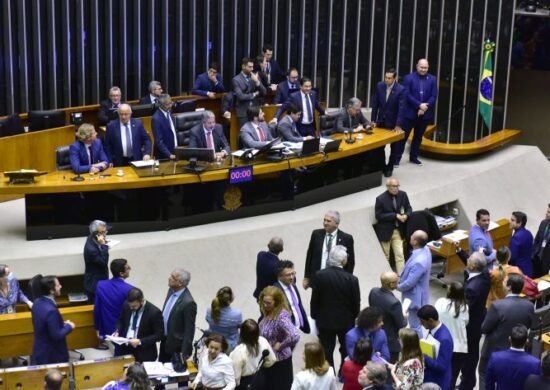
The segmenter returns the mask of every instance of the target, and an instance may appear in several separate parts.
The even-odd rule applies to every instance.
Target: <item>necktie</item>
[[[92,165],[94,160],[93,159],[92,149],[91,145],[88,145],[87,148],[88,148],[89,158],[89,164]]]
[[[261,127],[262,126],[257,126],[258,134],[259,132],[259,137],[261,142],[265,142],[266,138],[264,133]]]
[[[392,198],[392,201],[395,212],[397,212],[397,207],[396,198],[394,195]],[[395,225],[397,228],[399,225],[398,221],[396,218]]]
[[[387,101],[391,93],[391,87],[387,87],[386,92],[386,101]]]
[[[139,311],[135,311],[132,315],[132,328],[131,328],[133,332],[133,338],[136,338],[137,336],[137,329],[138,315]]]
[[[213,149],[213,142],[212,135],[212,131],[207,131],[206,142],[207,140],[207,148],[212,149]]]
[[[165,334],[167,334],[167,326],[170,315],[171,310],[175,302],[175,298],[176,296],[174,292],[168,300],[165,306],[163,313],[164,324]]]
[[[296,126],[296,124],[293,120],[292,122],[292,126],[293,132],[294,134],[298,134]]]
[[[331,234],[327,234],[326,239],[326,249],[329,254],[332,247],[333,235]]]
[[[309,94],[306,94],[306,107],[309,119],[309,121],[313,122],[313,115],[312,106]]]
[[[294,291],[294,288],[291,284],[289,287],[290,294],[292,298],[293,304],[295,308],[298,315],[298,318],[300,327],[302,327],[304,323],[303,316],[302,316],[297,297]]]
[[[126,136],[125,148],[126,150],[126,157],[130,158],[133,156],[132,145],[132,138],[131,134],[130,129],[127,123],[125,124],[124,124]]]
[[[158,100],[158,98],[154,98],[153,100],[153,104],[157,104]]]

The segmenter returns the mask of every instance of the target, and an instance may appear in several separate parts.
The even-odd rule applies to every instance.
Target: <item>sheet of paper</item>
[[[131,161],[130,164],[135,167],[138,168],[153,166],[155,164],[155,160],[149,160],[145,161],[141,160],[142,161]]]
[[[111,239],[107,240],[106,245],[110,248],[108,249],[112,249],[112,248],[120,243],[120,240],[116,240]]]
[[[124,337],[121,337],[108,335],[104,338],[107,340],[119,345],[126,344],[128,344],[128,339]]]
[[[406,316],[410,306],[412,302],[409,298],[405,298],[402,304],[403,314]]]

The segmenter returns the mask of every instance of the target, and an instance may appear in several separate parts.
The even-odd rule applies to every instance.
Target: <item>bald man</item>
[[[410,239],[410,244],[413,249],[411,257],[409,258],[401,275],[397,288],[402,294],[402,303],[408,313],[408,317],[409,327],[417,332],[420,338],[422,338],[422,326],[416,312],[423,306],[430,303],[429,290],[429,284],[431,264],[431,253],[429,249],[426,245],[428,241],[428,236],[426,232],[417,229],[412,235]]]
[[[63,378],[64,380],[63,375],[59,370],[55,369],[51,369],[47,371],[47,372],[44,379],[44,389],[47,390],[59,390],[62,388]]]
[[[394,271],[388,271],[381,274],[380,278],[381,282],[381,287],[372,288],[369,294],[369,306],[379,308],[384,312],[383,327],[388,340],[388,347],[390,354],[390,363],[396,363],[401,348],[399,342],[398,333],[399,329],[407,325],[407,321],[404,317],[401,302],[397,299],[393,293],[399,282],[399,277]]]

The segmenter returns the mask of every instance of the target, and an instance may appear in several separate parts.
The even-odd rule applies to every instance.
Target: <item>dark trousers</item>
[[[318,327],[318,337],[320,342],[324,349],[326,358],[330,365],[335,369],[333,355],[336,344],[336,339],[337,337],[340,344],[339,350],[341,358],[340,368],[347,354],[345,347],[345,336],[349,329],[329,329]],[[339,373],[341,369],[336,372]]]
[[[460,390],[474,390],[476,383],[476,370],[479,359],[479,344],[481,337],[481,330],[473,331],[469,331],[467,328],[468,348],[468,353],[464,363],[462,367],[462,379],[460,385]]]
[[[294,376],[293,373],[292,356],[284,360],[278,361],[272,366],[263,370],[265,377],[264,390],[290,390],[291,388]]]
[[[405,133],[405,137],[404,140],[398,142],[399,144],[399,149],[397,152],[395,163],[399,163],[403,154],[405,147],[407,141],[413,128],[414,128],[414,133],[411,145],[410,155],[410,159],[417,159],[418,157],[419,151],[423,136],[427,126],[430,122],[430,119],[425,120],[422,116],[414,119],[410,119],[406,118],[403,123],[403,129]]]
[[[466,353],[453,353],[452,356],[452,376],[450,389],[455,389],[456,384],[458,377],[468,358],[468,354]]]
[[[309,124],[304,124],[300,123],[297,127],[298,132],[303,136],[311,136],[315,137],[316,135],[315,122],[313,122]]]

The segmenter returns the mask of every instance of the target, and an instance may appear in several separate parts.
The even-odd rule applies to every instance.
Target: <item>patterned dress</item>
[[[402,383],[394,388],[397,390],[421,390],[424,377],[424,368],[420,359],[414,358],[406,361],[402,364],[397,364],[396,375]]]

